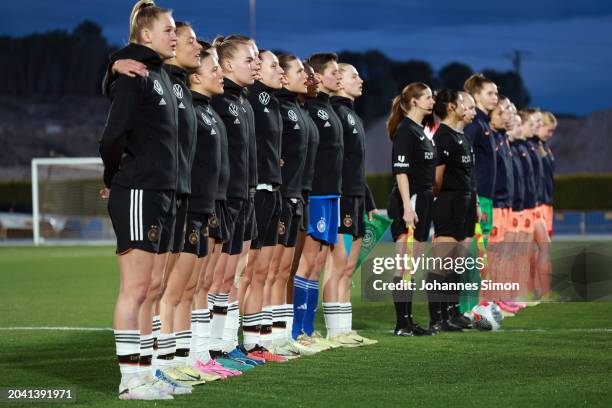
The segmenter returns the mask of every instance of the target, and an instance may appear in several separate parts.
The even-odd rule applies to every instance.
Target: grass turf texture
[[[269,364],[246,373],[241,377],[196,387],[193,395],[176,397],[174,401],[157,402],[156,405],[226,407],[246,403],[259,406],[448,406],[608,406],[612,393],[610,386],[612,375],[612,332],[599,329],[612,329],[612,305],[608,303],[576,303],[540,304],[502,322],[504,331],[443,334],[430,338],[395,338],[389,332],[395,322],[392,304],[360,302],[357,279],[353,300],[354,327],[364,334],[380,341],[377,345],[352,349],[340,349],[282,364]],[[0,327],[26,326],[111,327],[118,282],[117,263],[111,248],[4,248],[0,249]],[[65,406],[153,406],[152,402],[123,402],[116,399],[119,371],[116,365],[112,332],[0,330],[0,387],[58,388],[75,387],[76,401]],[[425,304],[416,304],[415,317],[425,323],[427,316]],[[394,250],[390,244],[380,244],[373,255],[389,255]],[[317,327],[325,331],[320,312]],[[40,402],[23,406],[41,406]]]

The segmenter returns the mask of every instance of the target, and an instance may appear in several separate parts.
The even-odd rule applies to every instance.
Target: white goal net
[[[111,222],[107,212],[107,201],[100,198],[99,192],[104,186],[102,179],[103,173],[103,165],[100,158],[37,158],[32,160],[32,176],[33,239],[35,245],[46,244],[112,244],[115,238]]]

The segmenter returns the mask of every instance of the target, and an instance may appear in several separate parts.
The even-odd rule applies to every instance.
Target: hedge
[[[612,174],[580,174],[555,176],[555,208],[561,210],[612,210]],[[103,183],[90,180],[82,181],[68,181],[73,185],[66,189],[54,189],[52,185],[46,191],[45,199],[52,208],[55,201],[59,200],[72,211],[78,211],[82,208],[87,208],[89,212],[97,214],[105,212],[105,203],[98,198],[97,192]],[[26,212],[31,211],[31,184],[29,179],[20,181],[0,181],[0,211],[11,211]],[[388,196],[393,184],[392,176],[388,174],[373,174],[366,178],[379,208],[386,208]],[[62,184],[66,188],[66,181]]]
[[[555,177],[555,209],[564,210],[612,210],[612,173],[607,174],[588,174],[560,175]],[[387,174],[376,174],[368,176],[368,183],[379,208],[385,208],[388,201],[388,196],[393,184],[393,179],[391,175]]]

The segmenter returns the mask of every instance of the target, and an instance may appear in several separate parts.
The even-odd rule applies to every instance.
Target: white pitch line
[[[58,331],[113,331],[113,328],[108,328],[86,327],[50,327],[41,326],[37,327],[0,327],[0,330],[9,331],[16,331],[20,330],[27,331],[37,330]]]
[[[537,333],[580,332],[595,332],[612,333],[612,328],[567,328],[565,329],[561,328],[559,329],[501,329],[491,332],[504,333]],[[389,334],[393,333],[393,330],[372,330],[364,329],[362,330],[358,330],[358,332],[362,332],[384,334]],[[467,330],[463,332],[468,334],[472,330]],[[473,330],[473,332],[481,332],[478,330]],[[483,332],[488,332],[490,331],[483,330]]]
[[[500,329],[495,332],[508,333],[536,333],[559,332],[597,332],[612,333],[612,328],[562,328],[558,329]],[[0,327],[0,331],[39,331],[41,330],[52,331],[113,331],[113,328],[83,327],[53,327],[40,326],[36,327]],[[364,329],[359,331],[363,332],[385,334],[393,333],[393,330],[372,330]]]
[[[499,332],[513,332],[511,333],[518,332],[516,333],[525,332],[612,332],[612,328],[569,328],[565,329],[500,329]]]

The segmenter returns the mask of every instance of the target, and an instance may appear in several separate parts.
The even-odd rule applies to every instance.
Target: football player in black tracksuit
[[[337,56],[331,52],[327,54],[314,54],[308,60],[320,82],[317,98],[306,100],[306,106],[319,131],[319,141],[312,185],[312,194],[309,199],[310,220],[298,271],[295,278],[295,288],[302,285],[303,293],[294,292],[294,331],[302,329],[308,337],[314,333],[314,320],[317,307],[319,277],[324,267],[329,250],[329,246],[337,243],[338,213],[339,197],[341,193],[342,177],[343,131],[341,122],[330,103],[331,94],[339,90],[341,77],[337,62]]]
[[[251,125],[244,105],[248,103],[244,95],[244,88],[254,82],[254,74],[253,65],[256,57],[248,40],[240,39],[229,39],[220,37],[215,40],[215,45],[224,76],[224,94],[212,97],[212,106],[224,122],[227,132],[230,173],[227,194],[227,207],[230,220],[230,238],[223,246],[223,252],[217,261],[214,269],[213,282],[209,292],[215,299],[211,324],[210,344],[211,356],[218,357],[222,354],[223,344],[223,333],[227,319],[229,294],[233,284],[236,268],[227,265],[229,256],[238,256],[242,251],[248,212],[249,188],[249,149]]]
[[[223,94],[223,75],[215,53],[210,49],[202,54],[202,66],[196,70],[191,71],[189,78],[198,124],[198,144],[192,174],[192,194],[190,198],[190,211],[194,212],[188,216],[188,225],[193,222],[194,230],[200,230],[199,239],[187,239],[185,243],[186,249],[199,257],[188,286],[192,290],[196,290],[194,308],[192,316],[193,346],[192,350],[194,367],[205,373],[216,373],[214,362],[210,358],[206,341],[210,324],[210,311],[207,296],[212,282],[214,266],[219,256],[223,243],[229,240],[227,207],[225,202],[230,173],[228,151],[228,144],[226,128],[221,118],[211,106],[211,97]],[[190,238],[192,233],[188,228],[186,232]]]
[[[375,344],[376,342],[362,337],[352,331],[352,306],[350,302],[350,287],[353,273],[360,253],[362,240],[365,234],[365,214],[368,213],[370,220],[375,207],[372,196],[365,180],[365,130],[361,119],[357,114],[354,107],[355,99],[362,95],[363,81],[355,68],[349,64],[338,64],[342,77],[341,88],[331,99],[331,104],[342,122],[344,143],[342,175],[342,196],[340,200],[340,224],[338,230],[338,240],[341,244],[333,246],[330,254],[332,259],[331,265],[324,282],[324,311],[328,332],[332,338],[338,335],[345,335],[362,344]],[[350,256],[344,244],[343,234],[351,235]]]
[[[293,308],[294,300],[294,277],[298,270],[302,252],[306,238],[306,233],[309,223],[309,196],[312,189],[312,181],[314,177],[316,154],[318,149],[319,137],[318,129],[314,121],[311,117],[305,104],[308,99],[313,99],[317,97],[320,80],[317,78],[313,69],[306,61],[303,61],[304,70],[307,76],[306,83],[306,94],[298,94],[298,103],[304,119],[307,130],[307,136],[308,142],[302,179],[302,220],[296,243],[294,256],[291,265],[290,277],[287,283],[287,303],[291,306],[291,310],[286,312],[288,316],[287,321],[288,331],[293,339],[297,339],[302,330],[302,325],[294,325],[294,312]]]
[[[302,194],[304,206],[301,230],[304,234],[300,234],[302,237],[302,247],[305,239],[305,232],[307,231],[309,223],[309,208],[308,204],[314,178],[315,164],[319,141],[319,130],[313,119],[310,115],[306,106],[306,101],[317,97],[319,91],[318,88],[320,81],[315,75],[313,68],[304,61],[304,68],[308,75],[307,83],[307,94],[298,96],[300,107],[305,114],[304,118],[308,129],[308,146],[304,168],[302,184]],[[301,248],[299,251],[301,253]]]
[[[434,223],[435,239],[432,256],[442,258],[450,257],[455,259],[461,256],[461,244],[466,238],[466,221],[472,212],[470,207],[472,203],[472,182],[474,169],[473,152],[471,145],[463,131],[465,125],[464,114],[463,94],[455,90],[444,89],[437,93],[434,111],[441,122],[434,136],[437,152],[436,182],[434,190],[436,197],[433,206],[432,218]],[[461,328],[470,328],[470,321],[461,314],[459,308],[459,290],[446,292],[446,297],[439,302],[431,302],[430,329],[434,331],[461,331]],[[459,275],[455,270],[443,270],[435,271],[441,276],[437,279],[453,283],[459,282]]]
[[[391,230],[398,255],[403,256],[421,257],[424,252],[425,243],[428,239],[431,223],[436,160],[436,150],[434,145],[425,134],[422,123],[424,118],[432,113],[434,103],[431,90],[427,85],[420,83],[411,83],[404,88],[401,94],[395,97],[392,104],[390,117],[387,122],[388,133],[393,143],[392,154],[392,170],[395,181],[388,204],[388,215],[392,219]],[[398,268],[393,279],[397,287],[393,294],[396,316],[396,325],[394,333],[397,336],[410,336],[433,335],[431,331],[422,328],[412,321],[412,298],[413,290],[404,286],[405,282],[414,281],[412,275],[417,271]],[[430,271],[427,278],[431,282],[434,276]],[[407,255],[408,247],[412,247],[413,253]]]
[[[287,302],[287,284],[290,274],[298,233],[302,224],[303,203],[302,198],[303,176],[308,148],[308,114],[301,107],[298,97],[307,93],[306,82],[308,78],[301,61],[295,55],[278,55],[279,62],[284,72],[284,87],[274,93],[280,104],[282,123],[281,171],[283,182],[280,189],[282,197],[281,202],[281,212],[278,228],[279,239],[273,256],[272,267],[268,274],[270,285],[270,302],[272,306],[273,322],[273,350],[274,354],[289,355],[296,353],[308,355],[319,352],[291,339],[290,324],[293,313],[293,306]]]
[[[162,369],[170,366],[174,357],[176,339],[179,343],[179,357],[185,358],[190,340],[189,327],[175,330],[173,321],[176,307],[184,291],[186,282],[192,267],[185,256],[179,272],[175,274],[175,264],[183,247],[185,226],[188,204],[188,199],[191,189],[191,169],[195,155],[196,139],[196,121],[190,91],[186,84],[186,70],[199,67],[201,46],[197,41],[190,24],[178,22],[177,27],[177,54],[175,58],[166,61],[165,67],[173,81],[172,91],[177,101],[178,111],[179,162],[178,171],[179,176],[176,193],[175,216],[165,229],[169,234],[162,234],[167,239],[162,239],[160,244],[172,252],[173,256],[160,255],[152,274],[152,283],[142,313],[144,317],[151,304],[155,309],[151,311],[154,320],[158,320],[154,312],[159,307],[160,312],[161,328],[157,343],[159,352],[154,364]],[[112,57],[112,61],[126,60],[120,53]],[[126,74],[118,63],[113,70],[121,74]],[[141,327],[142,334],[148,334],[148,327]],[[164,292],[159,306],[155,304]],[[161,286],[162,275],[166,284]],[[184,380],[189,381],[190,377],[186,375]],[[109,74],[106,79],[112,79]],[[175,277],[169,281],[170,276]]]
[[[274,91],[281,88],[283,71],[276,56],[271,51],[261,50],[258,55],[261,61],[260,78],[248,89],[248,98],[255,117],[257,180],[256,190],[254,199],[257,230],[257,237],[252,240],[248,260],[247,269],[240,282],[240,292],[249,294],[242,299],[244,342],[247,351],[259,344],[266,348],[270,348],[272,335],[272,311],[270,306],[269,287],[264,290],[274,249],[278,239],[278,223],[280,215],[281,197],[280,189],[281,181],[280,155],[281,145],[282,123],[279,103],[274,95]],[[255,332],[259,325],[259,337]]]
[[[245,293],[240,291],[244,285],[237,284],[246,270],[250,245],[252,240],[257,237],[257,225],[255,217],[255,209],[254,198],[258,181],[257,168],[257,152],[255,126],[254,111],[248,99],[248,87],[244,86],[240,94],[240,109],[244,112],[248,137],[248,156],[247,174],[248,196],[244,203],[241,216],[237,218],[235,230],[243,232],[239,235],[233,234],[233,246],[236,250],[228,257],[225,272],[222,293],[229,293],[229,303],[225,333],[223,341],[225,351],[231,351],[245,357],[245,351],[238,348],[238,332],[240,325],[239,308]],[[259,51],[254,41],[247,36],[233,34],[225,38],[223,42],[240,42],[249,46],[254,57],[251,63],[251,69],[253,80],[260,79],[259,73],[261,66],[261,61],[259,57]]]
[[[178,104],[173,92],[173,81],[163,66],[164,59],[175,57],[176,37],[174,22],[169,11],[151,5],[138,3],[134,9],[131,27],[131,43],[114,57],[137,60],[146,66],[148,77],[119,76],[108,88],[112,103],[100,143],[100,152],[104,165],[104,182],[106,189],[102,191],[102,196],[109,199],[108,208],[117,239],[117,250],[121,279],[114,320],[116,348],[121,372],[119,399],[172,399],[171,395],[152,385],[148,369],[139,367],[140,362],[150,365],[150,353],[143,353],[147,362],[141,360],[141,339],[139,327],[145,323],[139,313],[149,288],[155,255],[166,248],[160,248],[163,227],[171,217],[178,179]],[[151,350],[153,341],[142,342],[144,348]],[[150,310],[143,318],[150,323]]]

